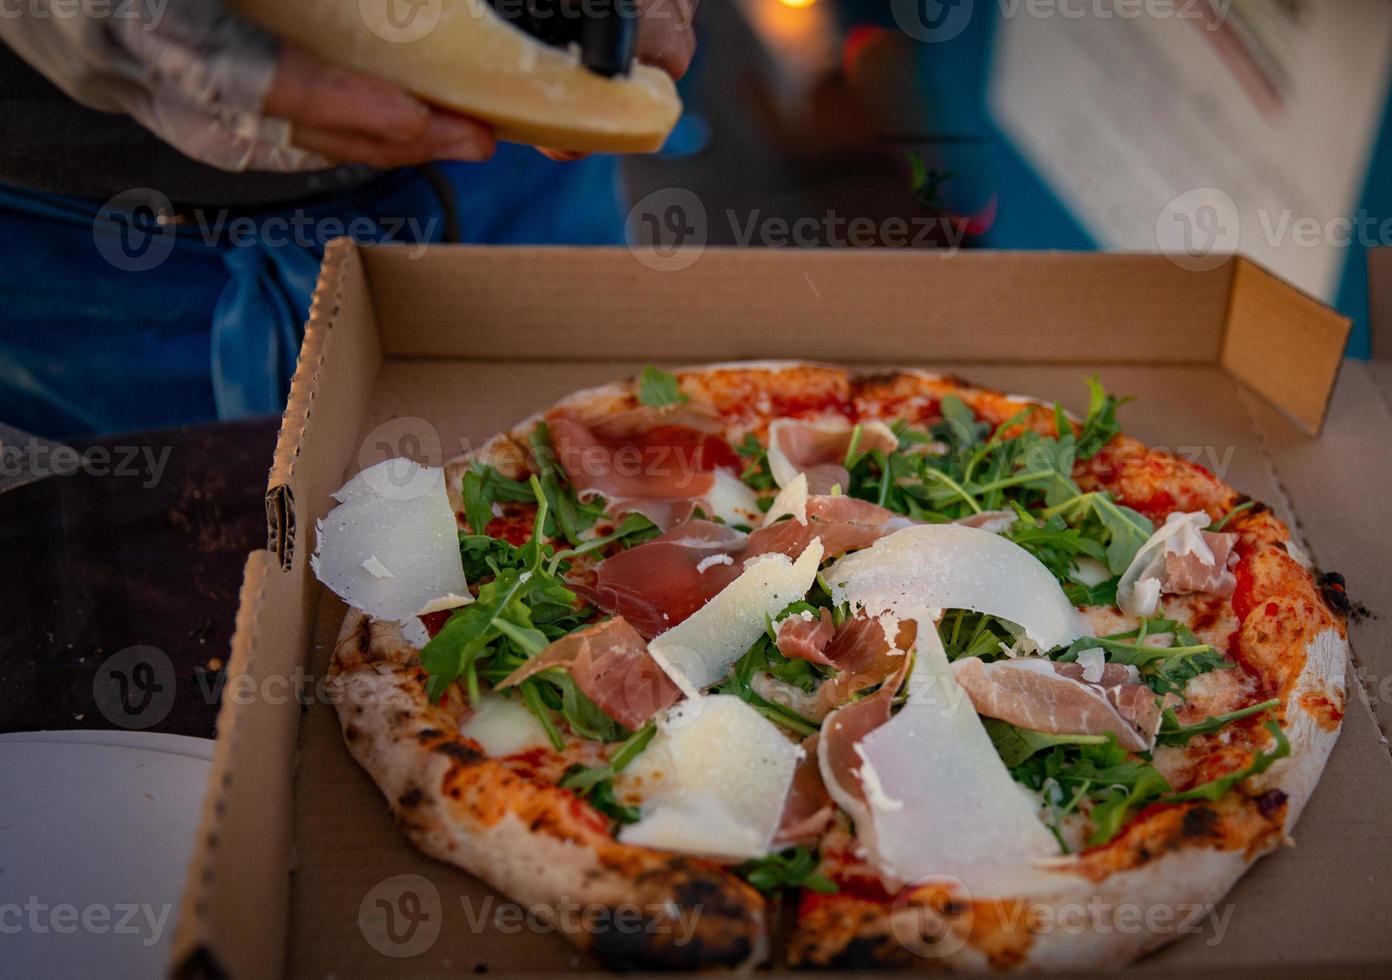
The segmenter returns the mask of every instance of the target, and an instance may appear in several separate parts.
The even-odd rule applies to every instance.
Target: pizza
[[[421,850],[540,910],[583,909],[563,922],[574,943],[613,968],[818,967],[1076,968],[1124,964],[1185,932],[1182,910],[1210,908],[1258,858],[1287,842],[1338,735],[1345,703],[1346,601],[1341,577],[1317,572],[1275,514],[1197,465],[1123,435],[1116,399],[1093,378],[1087,416],[915,369],[862,375],[833,366],[776,362],[658,371],[573,395],[439,469],[392,459],[355,475],[319,528],[315,572],[351,606],[332,656],[331,685],[347,748],[377,784],[405,835]],[[611,914],[619,905],[643,910],[626,928]]]

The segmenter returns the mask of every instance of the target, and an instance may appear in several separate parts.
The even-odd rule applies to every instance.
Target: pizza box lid
[[[1341,360],[1349,322],[1245,258],[1188,270],[1160,256],[1033,253],[961,253],[861,250],[707,250],[701,255],[560,248],[362,247],[341,240],[328,248],[266,492],[268,547],[248,559],[203,818],[180,909],[169,970],[177,976],[298,977],[595,971],[547,923],[464,874],[417,854],[396,829],[379,793],[346,752],[321,679],[345,607],[315,582],[307,561],[331,492],[361,468],[400,454],[436,465],[574,390],[632,374],[646,362],[672,365],[791,356],[854,365],[929,365],[986,385],[1085,406],[1084,376],[1098,371],[1110,390],[1139,395],[1123,417],[1128,433],[1196,460],[1278,511],[1322,568],[1344,571],[1359,609],[1349,629],[1357,675],[1339,743],[1294,836],[1300,844],[1266,858],[1210,909],[1169,909],[1192,933],[1132,968],[1159,976],[1387,973],[1392,959],[1384,909],[1392,906],[1392,763],[1383,731],[1392,720],[1392,626],[1372,612],[1392,609],[1391,524],[1380,511],[1382,492],[1392,484],[1392,413],[1381,365]]]

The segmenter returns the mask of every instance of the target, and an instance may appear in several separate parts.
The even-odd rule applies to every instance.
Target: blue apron
[[[361,241],[440,242],[453,230],[461,242],[495,244],[622,244],[624,224],[616,160],[605,156],[564,164],[547,160],[529,148],[504,144],[488,164],[437,164],[431,177],[419,169],[397,171],[315,207],[266,212],[238,220],[207,211],[201,223],[162,228],[102,203],[0,186],[0,420],[43,436],[69,438],[277,413],[283,406],[325,243],[344,232]]]

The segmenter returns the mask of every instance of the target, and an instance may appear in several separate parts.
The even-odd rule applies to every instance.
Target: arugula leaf
[[[563,669],[557,668],[542,672],[541,676],[559,689],[561,693],[561,712],[571,730],[582,737],[592,741],[613,742],[627,738],[629,734],[625,728],[610,717],[582,692],[570,674]]]
[[[492,466],[476,463],[463,475],[461,491],[466,518],[472,531],[476,534],[482,535],[493,517],[492,508],[495,502],[532,503],[534,496],[528,484],[505,477]]]
[[[994,658],[1002,655],[1002,646],[1011,647],[1019,631],[1006,621],[994,616],[960,609],[947,612],[938,625],[939,634],[950,662],[966,657]]]
[[[1075,735],[1046,733],[1017,727],[1001,720],[983,717],[981,720],[997,751],[1007,768],[1015,768],[1040,751],[1062,745],[1099,745],[1107,743],[1107,735]]]
[[[520,572],[514,569],[506,569],[492,582],[482,586],[476,602],[456,610],[437,635],[429,641],[420,654],[422,666],[430,675],[428,690],[431,701],[438,701],[448,686],[472,669],[478,658],[504,633],[497,624],[507,616],[514,624],[528,629],[532,625],[526,609],[516,601],[525,583]]]
[[[438,634],[420,651],[422,665],[429,675],[428,695],[437,702],[449,685],[463,677],[471,701],[480,697],[480,675],[495,682],[515,670],[554,641],[582,625],[588,613],[575,594],[555,574],[556,562],[549,571],[543,567],[552,550],[543,537],[550,509],[539,479],[533,476],[531,487],[538,505],[531,538],[522,548],[480,535],[461,535],[461,550],[466,566],[481,577],[490,572],[494,578],[479,587],[476,602],[454,611]],[[530,679],[523,687],[523,700],[547,729],[549,737],[558,748],[563,744],[548,711],[565,707],[564,691],[559,684],[551,705],[545,702],[546,685]],[[583,722],[589,716],[578,713],[584,706],[572,699],[572,713]]]
[[[500,568],[519,565],[516,555],[517,549],[507,541],[482,534],[472,534],[461,532],[459,538],[461,553],[466,579],[470,582],[477,582],[488,577],[496,575]]]
[[[816,872],[818,858],[808,847],[798,847],[758,859],[748,861],[736,867],[734,871],[761,892],[773,892],[785,889],[801,888],[824,894],[836,893],[839,889],[831,880]]]
[[[594,772],[577,763],[568,768],[557,785],[564,789],[572,789],[583,798],[595,809],[620,825],[635,823],[642,818],[638,807],[621,803],[615,798],[612,780],[606,779],[590,782],[585,778],[588,773]],[[578,787],[583,782],[589,782],[588,786],[583,790]]]
[[[801,686],[802,679],[812,676],[807,671],[814,671],[813,665],[800,661],[794,662],[783,656],[765,632],[736,663],[730,674],[712,689],[715,693],[730,694],[741,698],[770,720],[803,736],[815,734],[821,725],[802,716],[787,706],[766,699],[752,689],[752,681],[756,671],[763,670]],[[796,663],[805,663],[803,667],[792,666]]]
[[[555,527],[573,548],[583,545],[583,532],[589,529],[604,512],[603,501],[582,502],[572,493],[565,475],[557,463],[557,455],[550,437],[549,426],[543,421],[538,423],[528,437],[533,459],[539,470],[537,477],[554,518]],[[546,534],[551,535],[551,530],[547,529]]]
[[[1100,561],[1105,560],[1106,550],[1101,543],[1077,528],[1070,528],[1060,516],[1056,515],[1041,522],[1036,521],[1030,513],[1016,506],[1022,516],[1003,536],[1019,545],[1040,560],[1061,583],[1070,581],[1078,557],[1090,557]]]
[[[641,404],[652,407],[686,403],[690,398],[680,391],[678,380],[674,375],[664,372],[652,365],[648,365],[642,370],[639,381],[638,399]]]
[[[1107,492],[1090,492],[1073,497],[1045,510],[1042,515],[1046,521],[1056,516],[1062,517],[1071,525],[1085,529],[1085,533],[1106,544],[1105,561],[1112,575],[1120,575],[1127,569],[1135,555],[1155,529],[1148,518],[1131,509],[1115,503]]]
[[[1217,731],[1229,723],[1258,714],[1279,706],[1279,699],[1272,699],[1229,713],[1210,716],[1192,725],[1183,726],[1173,708],[1166,708],[1163,713],[1161,727],[1157,737],[1158,743],[1168,745],[1185,745],[1192,737]]]
[[[760,444],[757,438],[751,432],[737,449],[737,454],[749,460],[740,476],[741,480],[753,489],[762,492],[772,492],[778,489],[777,484],[772,474],[766,449]]]
[[[989,423],[978,420],[974,411],[957,396],[949,394],[941,398],[939,410],[943,422],[934,425],[934,434],[950,446],[959,449],[965,449],[974,447],[985,439],[991,431]]]
[[[1039,792],[1052,783],[1073,795],[1068,811],[1085,795],[1093,801],[1090,817],[1094,829],[1088,843],[1094,846],[1110,840],[1122,827],[1132,812],[1171,789],[1162,774],[1142,758],[1133,758],[1109,733],[1101,743],[1060,745],[1032,755],[1010,770],[1016,780]]]
[[[1215,802],[1228,791],[1247,778],[1264,772],[1277,761],[1290,755],[1291,746],[1284,732],[1274,721],[1267,721],[1264,726],[1276,741],[1276,747],[1269,753],[1258,749],[1252,763],[1243,769],[1217,778],[1186,791],[1165,796],[1162,802],[1173,803],[1197,800]]]
[[[1230,509],[1221,519],[1209,526],[1206,530],[1215,533],[1221,532],[1228,524],[1231,520],[1243,512],[1255,507],[1258,501],[1252,500],[1246,500]]]
[[[650,519],[641,514],[634,512],[626,515],[610,534],[592,539],[577,547],[559,552],[553,558],[554,562],[565,561],[582,555],[599,551],[614,543],[621,543],[624,548],[630,548],[659,536],[662,532]]]
[[[1201,643],[1187,627],[1174,620],[1158,618],[1144,622],[1137,629],[1104,637],[1080,637],[1065,650],[1051,654],[1052,660],[1074,661],[1082,650],[1099,647],[1105,651],[1109,661],[1134,666],[1140,670],[1142,679],[1158,694],[1172,693],[1181,694],[1189,679],[1215,669],[1231,669],[1235,665],[1211,645]],[[1145,644],[1146,637],[1162,633],[1172,633],[1176,645],[1160,646]]]
[[[1091,458],[1121,431],[1115,416],[1118,408],[1132,400],[1130,397],[1119,399],[1106,392],[1097,376],[1093,375],[1087,379],[1090,395],[1089,409],[1077,443],[1078,459],[1085,460]]]
[[[641,817],[638,808],[619,803],[613,793],[613,779],[648,746],[656,732],[655,724],[650,722],[629,737],[615,752],[606,766],[588,768],[576,763],[568,768],[558,784],[561,788],[572,790],[585,799],[596,809],[622,824],[635,822]]]
[[[1063,584],[1063,590],[1070,603],[1076,606],[1115,606],[1117,602],[1117,590],[1120,579],[1115,577],[1104,582],[1094,586],[1075,580]]]

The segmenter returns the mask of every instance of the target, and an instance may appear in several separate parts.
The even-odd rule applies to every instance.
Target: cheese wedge
[[[401,85],[428,101],[493,125],[499,139],[576,152],[652,152],[663,146],[683,108],[672,79],[660,69],[638,65],[629,77],[606,78],[586,70],[573,52],[549,46],[500,18],[485,0],[231,0],[231,7],[276,34],[300,44],[329,63],[369,73]]]

